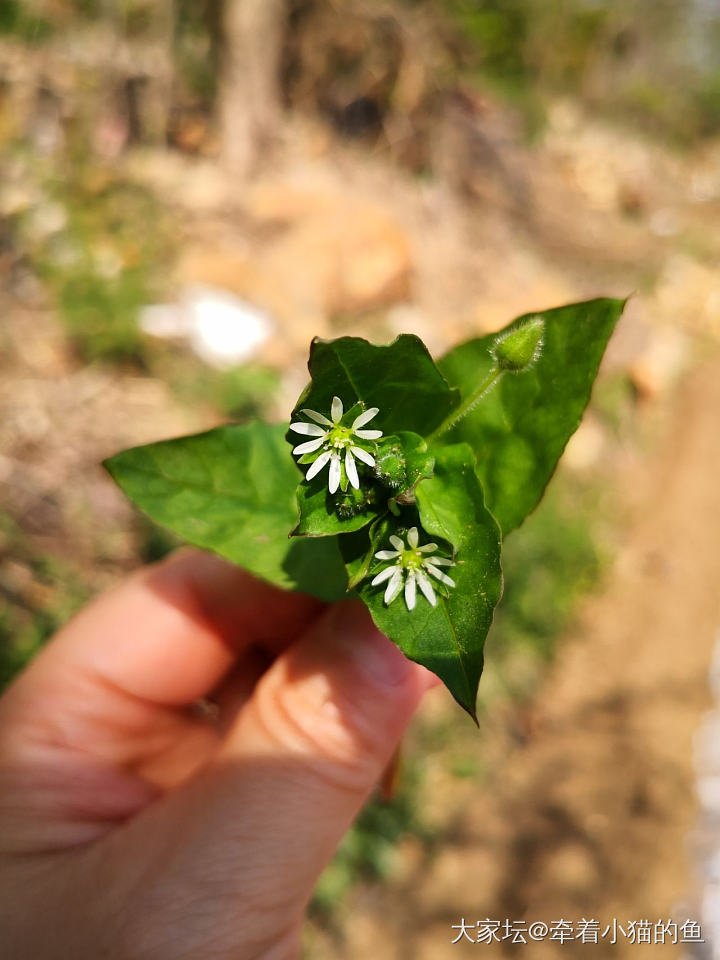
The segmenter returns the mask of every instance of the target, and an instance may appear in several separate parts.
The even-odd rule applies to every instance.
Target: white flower
[[[389,605],[400,593],[404,587],[405,602],[409,610],[413,610],[416,602],[416,588],[418,587],[431,605],[436,606],[436,596],[428,574],[447,586],[455,587],[454,581],[438,567],[455,565],[453,561],[443,557],[430,557],[439,547],[433,542],[418,546],[419,538],[417,527],[411,527],[407,534],[407,548],[402,538],[392,534],[389,538],[394,550],[382,550],[375,553],[375,558],[382,561],[393,560],[393,564],[385,568],[373,578],[370,584],[374,586],[388,581],[384,596],[384,602]]]
[[[360,483],[355,458],[372,467],[376,464],[372,453],[362,446],[361,442],[374,441],[382,437],[382,431],[362,428],[378,414],[380,408],[372,407],[358,415],[350,426],[341,425],[344,410],[341,398],[334,396],[331,407],[331,419],[316,411],[305,408],[300,412],[314,422],[295,422],[290,424],[290,429],[295,432],[313,438],[293,448],[293,454],[300,456],[317,451],[317,456],[306,473],[306,480],[311,480],[329,463],[328,489],[331,494],[336,492],[338,488],[347,489],[348,481],[355,489],[359,489]]]

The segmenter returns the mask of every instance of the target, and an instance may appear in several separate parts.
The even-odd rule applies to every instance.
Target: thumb
[[[293,939],[316,880],[387,765],[424,691],[432,684],[431,674],[409,660],[374,627],[364,606],[347,601],[328,610],[297,643],[283,653],[265,673],[238,718],[219,757],[205,773],[168,798],[160,830],[151,829],[156,843],[163,832],[170,841],[161,859],[165,881],[189,886],[196,900],[206,890],[205,907],[196,914],[201,927],[191,932],[185,923],[184,938],[196,939],[199,947],[210,932],[244,956],[243,948],[259,950],[278,945],[278,938]]]
[[[329,610],[300,641],[279,658],[257,686],[255,695],[233,729],[221,762],[255,767],[254,788],[258,804],[256,816],[263,821],[265,841],[258,840],[258,853],[266,868],[273,851],[279,854],[274,885],[283,874],[292,888],[287,894],[304,905],[317,878],[384,771],[426,689],[431,685],[432,675],[409,660],[375,628],[364,605],[348,601]]]

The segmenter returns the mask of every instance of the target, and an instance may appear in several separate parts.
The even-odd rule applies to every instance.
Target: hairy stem
[[[475,406],[492,388],[501,378],[504,372],[498,365],[494,363],[488,374],[475,391],[460,404],[459,408],[451,412],[445,419],[426,439],[430,441],[449,431],[464,417],[472,410]]]

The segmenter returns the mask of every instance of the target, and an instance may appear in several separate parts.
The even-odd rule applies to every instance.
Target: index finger
[[[211,554],[185,549],[157,565],[145,568],[82,610],[42,652],[21,679],[21,684],[56,688],[77,673],[136,698],[159,705],[180,707],[206,695],[217,685],[244,649],[254,644],[278,653],[317,615],[323,604],[306,595],[281,591]]]

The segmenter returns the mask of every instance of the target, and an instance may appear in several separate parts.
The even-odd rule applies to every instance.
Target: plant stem
[[[476,404],[499,380],[505,371],[494,363],[486,377],[475,391],[455,410],[450,413],[445,419],[426,439],[431,440],[449,431],[465,416],[469,413]]]

